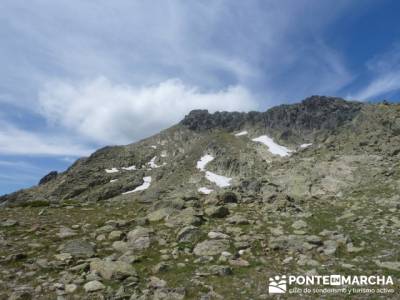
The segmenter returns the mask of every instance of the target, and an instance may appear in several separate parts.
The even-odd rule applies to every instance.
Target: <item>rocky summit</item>
[[[104,147],[88,157],[79,159],[64,172],[51,172],[42,178],[37,186],[0,197],[0,299],[273,299],[277,297],[268,293],[269,279],[281,274],[312,275],[384,275],[393,277],[392,293],[374,294],[375,299],[399,299],[400,249],[400,105],[385,103],[367,104],[330,97],[312,96],[297,104],[277,106],[264,112],[209,112],[205,110],[193,110],[181,122],[151,137],[130,145]],[[325,297],[320,295],[288,295],[288,299]],[[365,294],[355,295],[355,299],[365,299]]]

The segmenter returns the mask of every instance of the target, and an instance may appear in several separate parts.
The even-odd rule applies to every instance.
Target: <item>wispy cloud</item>
[[[352,98],[362,100],[366,100],[373,99],[380,96],[383,96],[388,93],[400,90],[400,44],[396,44],[391,49],[391,50],[383,54],[377,55],[366,63],[367,68],[370,73],[372,78],[367,85],[354,94],[348,96]]]
[[[68,141],[58,136],[44,135],[24,130],[17,128],[10,124],[4,122],[0,122],[0,154],[23,155],[63,155],[84,156],[90,154],[92,150],[81,146],[77,143],[73,143],[72,139]]]

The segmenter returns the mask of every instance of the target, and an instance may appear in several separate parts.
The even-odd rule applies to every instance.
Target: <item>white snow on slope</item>
[[[105,169],[105,172],[108,173],[116,173],[120,171],[116,168],[111,168],[113,169]]]
[[[224,176],[218,175],[212,172],[208,171],[206,171],[206,179],[214,183],[218,186],[221,187],[225,187],[230,186],[230,181],[233,179]]]
[[[206,165],[210,162],[214,160],[213,156],[207,154],[200,158],[200,159],[197,163],[196,167],[201,171],[202,171],[206,173],[205,175],[206,179],[220,187],[225,187],[229,186],[232,179],[224,176],[218,175],[212,172],[208,171],[205,170]]]
[[[259,142],[267,146],[272,154],[283,156],[287,156],[293,151],[289,149],[274,142],[272,138],[271,138],[266,135],[265,135],[260,136],[260,137],[252,139],[252,141]]]
[[[122,194],[127,194],[136,192],[145,190],[149,188],[152,180],[151,176],[148,176],[143,178],[144,183],[141,185],[137,187],[133,190],[131,191],[125,192]]]
[[[203,194],[209,194],[214,191],[211,189],[206,188],[208,187],[201,187],[198,189],[198,193],[199,192]]]
[[[111,182],[110,183],[116,182],[118,179],[113,179],[109,181]]]
[[[156,168],[161,167],[155,163],[155,161],[157,157],[158,156],[156,156],[152,158],[148,163],[151,168]]]
[[[249,133],[246,131],[241,131],[243,132],[236,133],[235,136],[241,136],[246,135]]]
[[[301,143],[300,148],[306,148],[312,145],[312,143],[307,143],[306,144],[302,144]]]
[[[149,146],[154,149],[157,149],[157,147],[158,146],[154,145]]]
[[[196,165],[199,170],[204,171],[205,171],[205,166],[210,162],[215,159],[214,158],[214,157],[210,155],[207,154],[200,158],[200,159],[197,163],[197,165]]]
[[[131,171],[132,170],[136,170],[136,166],[134,165],[127,167],[122,167],[123,170]]]

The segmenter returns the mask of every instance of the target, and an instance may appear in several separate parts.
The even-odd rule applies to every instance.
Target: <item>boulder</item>
[[[179,231],[177,235],[177,241],[180,242],[195,242],[199,237],[201,232],[198,227],[192,226],[186,226]]]
[[[152,229],[146,228],[139,226],[137,228],[129,232],[127,236],[128,243],[128,247],[133,250],[142,250],[146,249],[150,247],[151,241],[150,234],[153,233]]]
[[[62,252],[64,253],[68,253],[77,258],[86,258],[91,257],[95,254],[95,250],[93,245],[89,242],[84,240],[73,240],[66,242],[62,248]]]
[[[168,227],[176,227],[194,225],[192,226],[197,226],[201,225],[202,221],[202,220],[199,216],[199,214],[194,208],[190,207],[185,209],[184,209],[173,215],[169,216],[166,220],[165,225]]]
[[[92,292],[99,291],[105,289],[105,287],[100,281],[94,280],[89,282],[88,282],[84,285],[84,289],[87,293]]]
[[[112,261],[108,260],[94,259],[90,264],[90,269],[92,272],[94,271],[99,273],[101,277],[108,280],[113,279],[122,280],[130,276],[134,276],[137,277],[137,274],[134,268],[128,263],[121,261]]]
[[[195,247],[193,251],[194,254],[198,256],[209,256],[220,255],[223,251],[227,251],[229,247],[229,242],[226,240],[206,240],[197,244]]]
[[[162,220],[170,215],[174,212],[174,209],[169,207],[163,207],[165,208],[161,208],[152,212],[147,215],[147,219],[151,222],[157,222]]]

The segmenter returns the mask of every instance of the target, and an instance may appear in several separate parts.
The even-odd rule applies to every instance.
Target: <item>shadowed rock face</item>
[[[192,130],[201,131],[219,128],[229,131],[239,130],[245,125],[253,126],[257,125],[266,128],[284,131],[288,130],[301,132],[308,131],[326,129],[332,130],[352,120],[360,110],[363,104],[356,102],[349,102],[339,98],[320,96],[313,96],[306,99],[302,103],[291,105],[281,105],[270,109],[265,112],[251,112],[247,113],[231,112],[218,112],[211,114],[206,110],[192,110],[180,123]]]
[[[53,180],[57,177],[58,173],[57,171],[52,171],[46,175],[42,178],[40,179],[39,184],[40,185],[44,184],[52,180]]]

